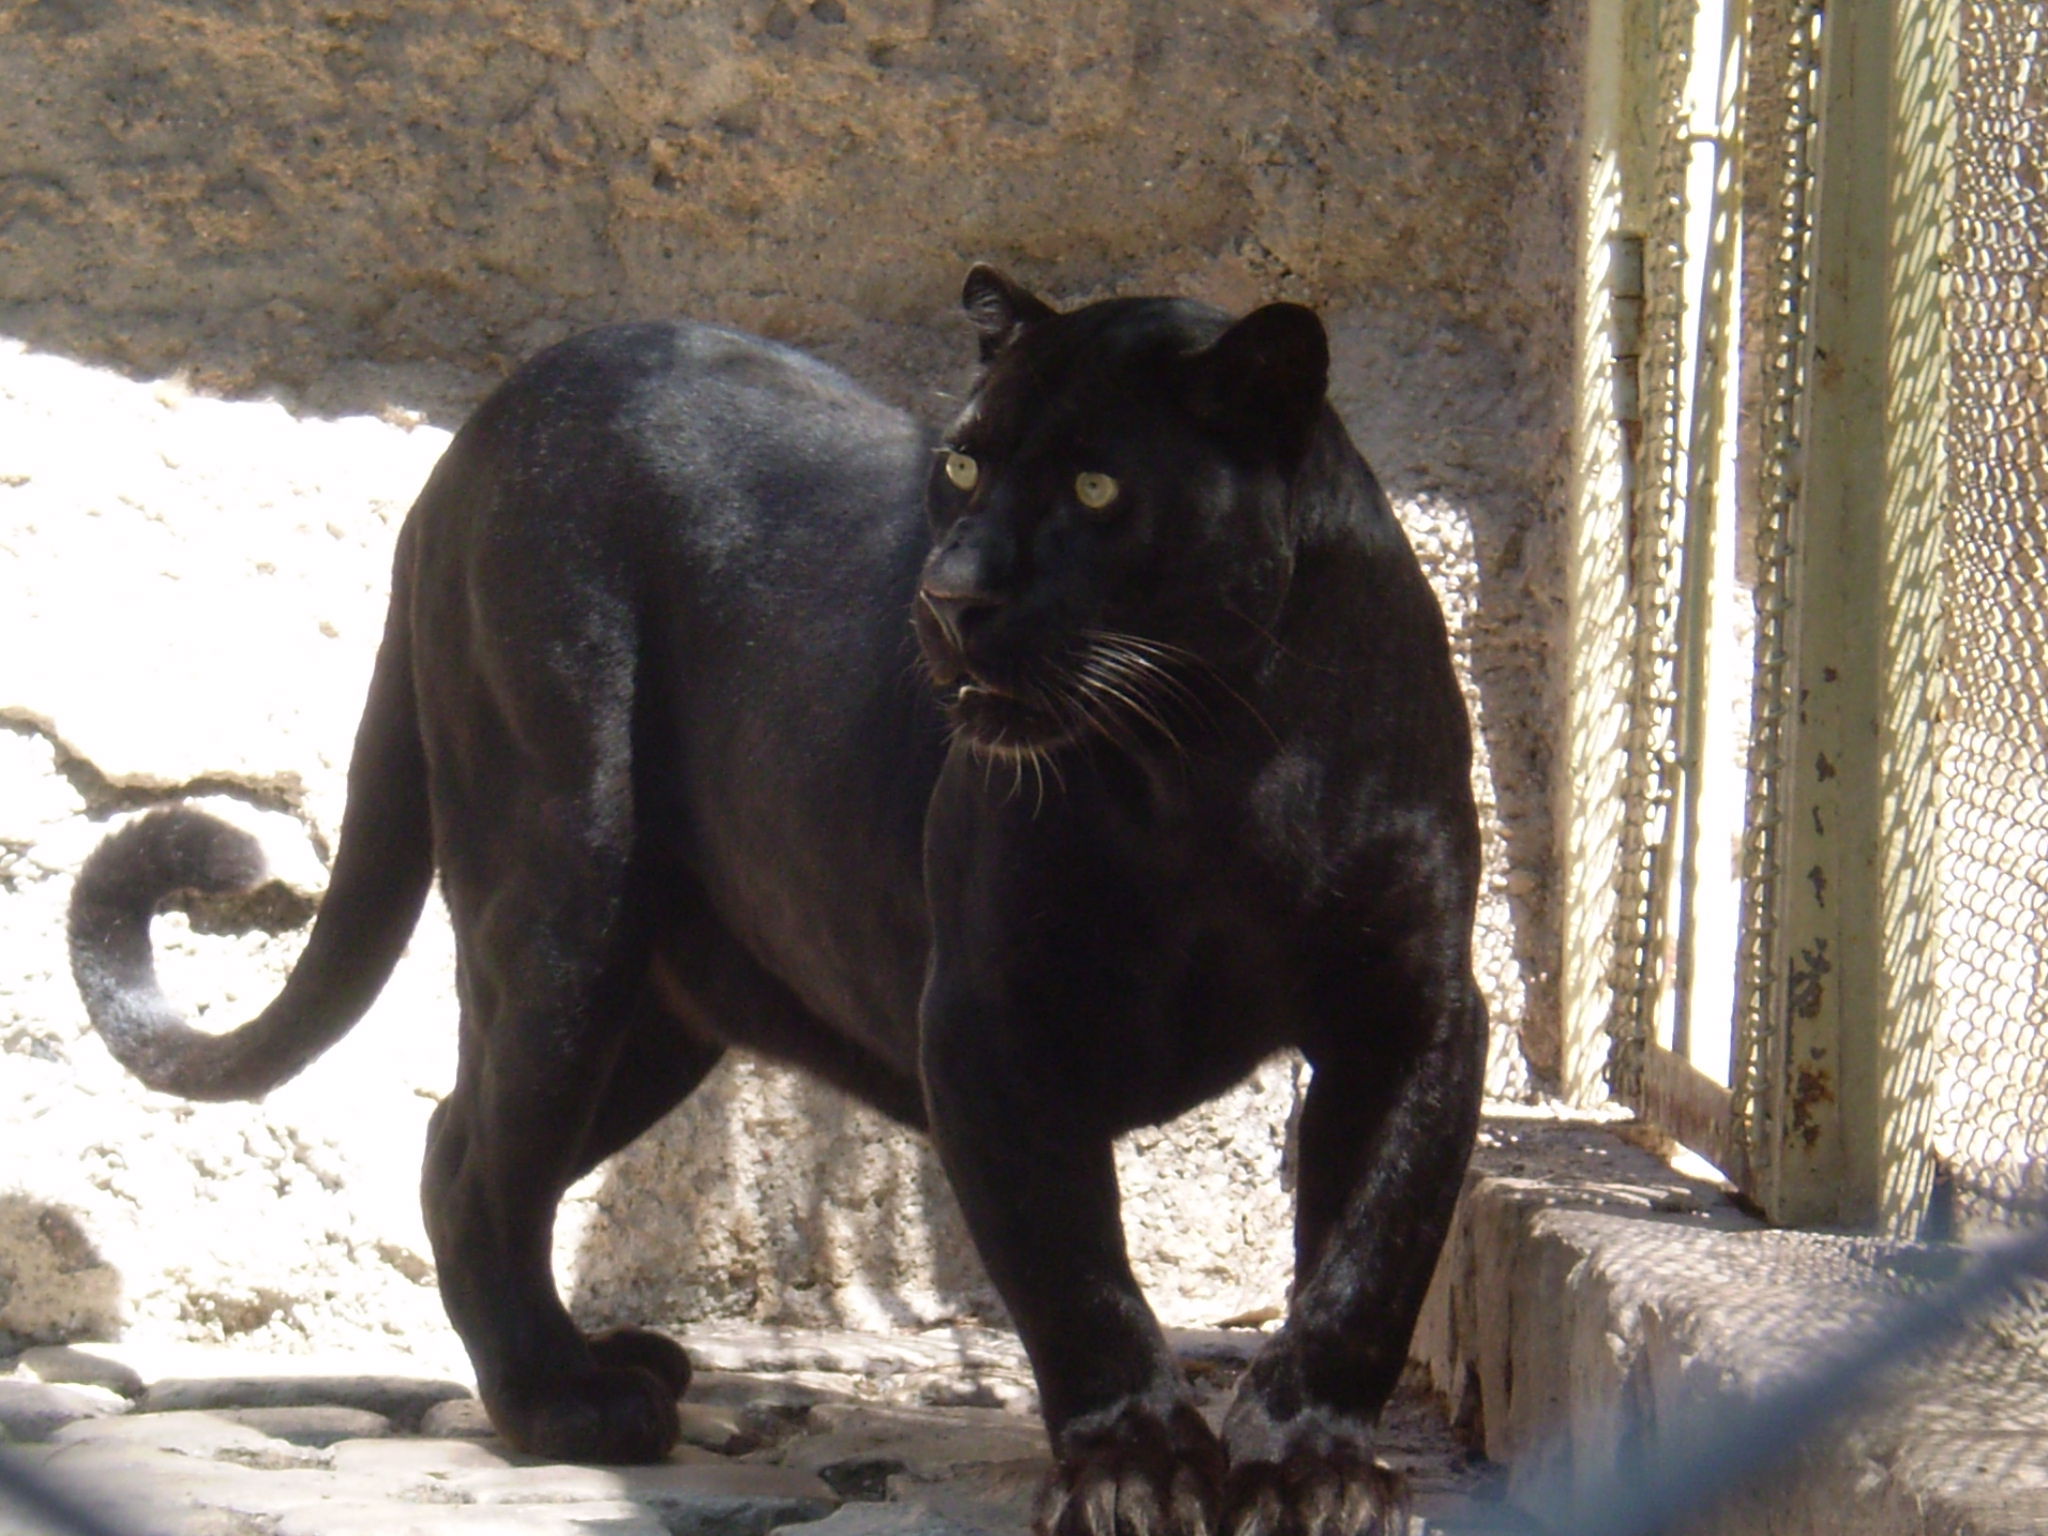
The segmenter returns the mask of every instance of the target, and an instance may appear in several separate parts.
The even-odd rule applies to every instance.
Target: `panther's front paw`
[[[1041,1494],[1034,1524],[1036,1536],[1210,1536],[1221,1492],[1224,1459],[1220,1443],[1196,1410],[1184,1401],[1163,1411],[1151,1403],[1127,1402],[1117,1408],[1068,1423],[1057,1439],[1055,1467]]]
[[[1404,1536],[1408,1529],[1408,1496],[1404,1478],[1375,1460],[1362,1445],[1297,1450],[1278,1461],[1233,1462],[1225,1486],[1222,1528],[1226,1536]]]
[[[566,1462],[606,1464],[637,1464],[663,1460],[681,1437],[676,1397],[668,1382],[651,1370],[636,1365],[623,1368],[601,1368],[552,1377],[527,1388],[486,1393],[485,1406],[496,1430],[517,1449],[528,1454]]]
[[[1406,1536],[1409,1520],[1406,1480],[1372,1456],[1373,1417],[1306,1402],[1289,1355],[1268,1351],[1240,1382],[1221,1434],[1230,1461],[1223,1502],[1223,1536]],[[1275,1401],[1287,1407],[1276,1413]]]

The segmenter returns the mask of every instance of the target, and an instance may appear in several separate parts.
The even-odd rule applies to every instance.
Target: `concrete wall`
[[[1314,303],[1332,325],[1337,403],[1389,486],[1447,605],[1481,735],[1477,785],[1489,820],[1481,970],[1497,1015],[1493,1086],[1520,1093],[1556,1065],[1548,720],[1569,264],[1566,179],[1575,13],[1524,0],[1044,0],[700,0],[285,4],[0,0],[0,589],[0,1210],[0,1342],[124,1328],[294,1347],[368,1334],[445,1345],[411,1193],[424,1118],[453,1073],[446,925],[432,912],[391,992],[349,1041],[262,1107],[187,1107],[137,1093],[88,1033],[64,972],[60,915],[69,874],[112,819],[157,797],[210,790],[261,819],[291,883],[319,890],[397,522],[460,414],[521,355],[592,322],[678,312],[725,320],[811,347],[934,418],[970,374],[956,291],[970,259],[994,259],[1059,300],[1170,289],[1239,309],[1276,296]],[[570,1200],[559,1253],[586,1316],[908,1324],[994,1308],[929,1157],[823,1091],[740,1065]],[[1280,1165],[1297,1072],[1283,1061],[1218,1106],[1125,1149],[1134,1258],[1175,1319],[1207,1323],[1282,1300],[1288,1242]],[[299,940],[288,901],[261,928],[246,913],[159,922],[171,984],[230,1020],[266,999]]]

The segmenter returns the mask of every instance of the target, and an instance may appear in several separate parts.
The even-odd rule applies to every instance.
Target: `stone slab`
[[[46,1383],[98,1387],[115,1392],[127,1399],[140,1396],[145,1386],[144,1377],[123,1359],[104,1353],[96,1353],[92,1348],[63,1345],[35,1346],[23,1352],[16,1361],[16,1369]]]
[[[707,1371],[766,1372],[814,1371],[860,1377],[884,1377],[911,1371],[942,1368],[958,1372],[980,1369],[1011,1370],[1026,1368],[1022,1347],[1013,1335],[991,1329],[971,1327],[938,1328],[915,1334],[883,1334],[841,1330],[828,1331],[724,1324],[712,1328],[691,1330],[683,1340],[694,1363]]]
[[[326,1465],[322,1453],[278,1439],[255,1428],[216,1414],[193,1411],[178,1411],[81,1420],[65,1425],[49,1436],[54,1447],[118,1447],[139,1451],[157,1451],[200,1460],[231,1461],[244,1466],[282,1468]]]
[[[392,1421],[384,1415],[357,1408],[325,1404],[320,1405],[218,1409],[218,1416],[234,1423],[243,1424],[273,1438],[304,1447],[325,1448],[343,1441],[382,1438],[393,1434]]]
[[[1714,1428],[1743,1420],[1755,1402],[1968,1264],[1968,1252],[1952,1247],[1764,1227],[1735,1208],[1716,1184],[1682,1175],[1602,1124],[1493,1117],[1488,1125],[1412,1348],[1460,1422],[1471,1426],[1494,1461],[1507,1463],[1509,1498],[1555,1518],[1629,1460],[1696,1444]],[[2039,1297],[2030,1306],[1981,1318],[1941,1353],[1894,1369],[1879,1402],[1857,1416],[1819,1424],[1772,1476],[1748,1476],[1723,1504],[1703,1507],[1699,1529],[1714,1536],[1791,1536],[1853,1529],[1860,1536],[1927,1536],[1931,1532],[2010,1536],[2048,1530],[2048,1381]]]
[[[418,1430],[421,1435],[433,1438],[492,1438],[497,1434],[480,1400],[464,1396],[437,1403],[426,1410],[419,1421]]]
[[[383,1375],[254,1375],[172,1378],[151,1382],[139,1404],[148,1413],[225,1408],[263,1408],[345,1406],[378,1414],[404,1428],[416,1427],[431,1406],[471,1396],[468,1387],[447,1380]]]
[[[763,1437],[759,1427],[744,1410],[730,1405],[685,1401],[678,1404],[681,1440],[684,1444],[721,1455],[739,1455],[755,1450],[761,1445]]]
[[[1014,1461],[994,1462],[957,1469],[938,1482],[903,1472],[889,1477],[886,1491],[891,1502],[914,1503],[970,1523],[987,1522],[999,1514],[1011,1523],[1028,1526],[1041,1488],[1051,1467],[1050,1458],[1042,1455]]]
[[[333,1468],[374,1476],[411,1479],[421,1477],[447,1479],[474,1472],[537,1464],[537,1459],[521,1456],[502,1441],[452,1437],[448,1438],[400,1438],[341,1441],[329,1449],[326,1459]]]
[[[106,1417],[128,1411],[128,1400],[105,1388],[51,1385],[41,1381],[10,1378],[0,1380],[0,1428],[11,1441],[34,1442],[45,1440],[58,1429],[74,1421]]]
[[[1029,1522],[1012,1520],[1005,1512],[990,1506],[985,1518],[977,1518],[962,1505],[939,1510],[921,1503],[848,1503],[822,1520],[777,1528],[791,1536],[1023,1536]]]
[[[481,1505],[589,1502],[622,1499],[655,1513],[676,1536],[760,1536],[778,1526],[823,1517],[839,1502],[829,1488],[816,1477],[786,1468],[738,1463],[673,1461],[655,1466],[602,1468],[552,1464],[481,1471],[450,1478],[447,1485],[454,1495]]]
[[[795,1370],[784,1373],[735,1372],[706,1369],[694,1373],[685,1400],[707,1404],[737,1406],[799,1418],[812,1407],[823,1402],[851,1402],[864,1400],[854,1391],[855,1378],[842,1374]]]
[[[439,1506],[367,1501],[304,1509],[288,1513],[273,1527],[273,1536],[667,1536],[670,1528],[654,1515],[631,1504],[616,1501],[547,1506]]]
[[[996,1410],[963,1409],[914,1411],[875,1407],[831,1405],[812,1410],[811,1432],[772,1453],[779,1464],[814,1473],[846,1498],[880,1498],[891,1475],[904,1474],[926,1481],[944,1478],[963,1468],[1046,1455],[1044,1431],[1034,1422]]]

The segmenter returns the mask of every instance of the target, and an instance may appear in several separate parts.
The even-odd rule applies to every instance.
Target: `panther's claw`
[[[1319,1452],[1300,1451],[1279,1462],[1257,1461],[1232,1465],[1225,1487],[1222,1526],[1223,1536],[1407,1536],[1409,1511],[1406,1480],[1361,1449],[1338,1448]]]
[[[1068,1428],[1060,1435],[1057,1463],[1042,1490],[1034,1522],[1035,1536],[1212,1536],[1222,1483],[1223,1457],[1220,1444],[1192,1405],[1178,1403],[1163,1414],[1148,1404],[1132,1403]]]

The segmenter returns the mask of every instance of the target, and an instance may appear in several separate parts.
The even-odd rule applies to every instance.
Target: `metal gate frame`
[[[1567,591],[1568,634],[1563,802],[1565,1090],[1580,1102],[1614,1094],[1719,1164],[1774,1221],[1910,1227],[1925,1199],[1936,1007],[1935,889],[1946,351],[1943,262],[1950,211],[1956,0],[1590,0],[1581,193],[1581,290]],[[1716,668],[1739,668],[1751,696],[1746,763],[1736,794],[1725,723],[1709,707]],[[1737,559],[1755,597],[1753,649],[1735,656],[1724,624]],[[1741,869],[1723,876],[1713,859],[1732,804],[1740,805]]]

